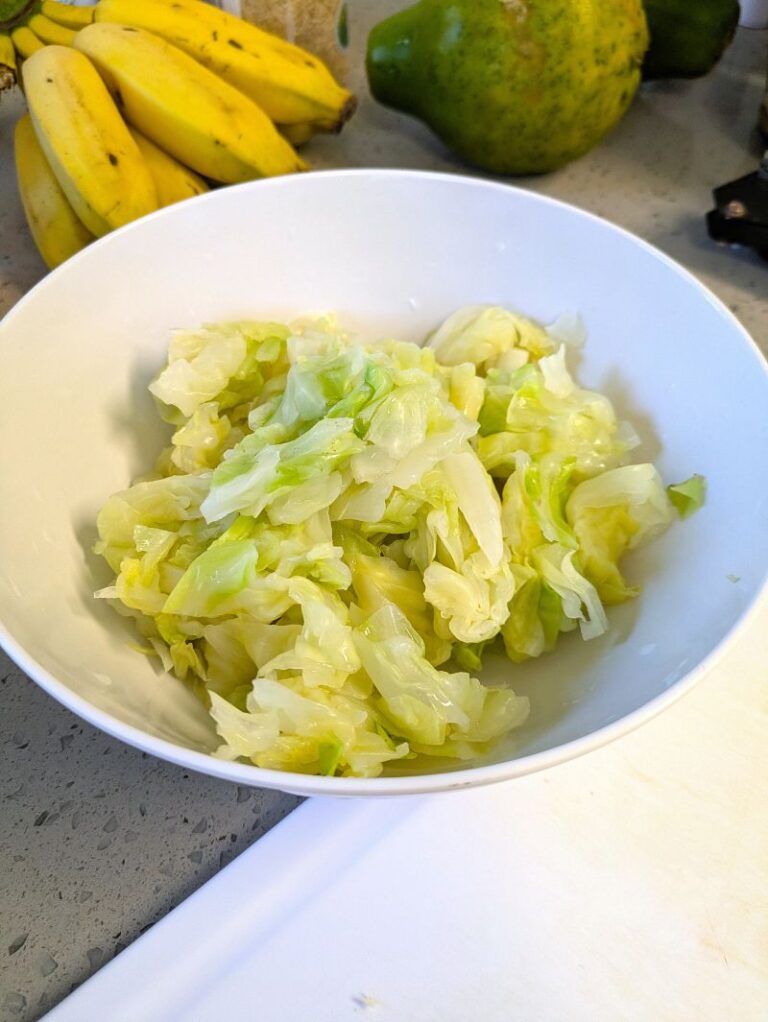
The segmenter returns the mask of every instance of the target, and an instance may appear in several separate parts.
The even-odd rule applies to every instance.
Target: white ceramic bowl
[[[460,177],[397,171],[353,171],[310,174],[229,188],[155,214],[101,240],[50,275],[11,310],[0,328],[0,638],[18,664],[54,697],[96,726],[146,751],[196,770],[237,781],[305,793],[398,794],[484,783],[528,773],[594,748],[647,719],[681,695],[721,654],[763,587],[768,563],[768,373],[759,352],[731,314],[688,273],[648,245],[609,224],[566,205],[511,187]],[[580,310],[590,334],[577,372],[584,384],[605,390],[646,437],[646,450],[671,482],[701,471],[710,483],[706,508],[636,555],[630,573],[645,588],[639,600],[611,611],[611,632],[590,644],[567,638],[554,654],[527,665],[495,664],[532,702],[531,719],[484,763],[449,773],[367,780],[305,777],[219,761],[208,754],[217,742],[204,710],[179,681],[158,674],[144,657],[128,648],[126,624],[90,594],[107,578],[105,567],[89,553],[98,506],[152,461],[163,435],[145,386],[164,358],[170,328],[242,316],[279,318],[335,309],[343,322],[374,336],[386,331],[414,341],[460,304],[504,303],[546,321],[567,310]]]

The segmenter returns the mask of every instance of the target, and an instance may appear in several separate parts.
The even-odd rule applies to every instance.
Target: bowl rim
[[[28,653],[0,620],[0,644],[14,664],[58,702],[91,725],[137,749],[184,768],[247,786],[269,788],[302,795],[351,796],[415,795],[485,785],[531,774],[576,758],[605,745],[630,732],[675,703],[718,664],[763,609],[768,607],[768,564],[760,582],[740,616],[707,656],[662,692],[628,714],[574,740],[541,751],[491,764],[464,767],[448,772],[370,778],[317,776],[263,768],[247,763],[219,759],[210,754],[186,748],[167,739],[156,737],[97,707],[65,685]],[[7,311],[0,321],[0,334],[55,276],[66,273],[83,258],[128,231],[142,230],[141,224],[159,218],[179,215],[179,207],[221,201],[221,195],[245,190],[313,187],[312,181],[356,178],[432,181],[514,195],[519,200],[556,208],[572,216],[583,218],[636,244],[693,287],[741,335],[768,379],[768,362],[752,336],[727,306],[693,273],[645,239],[601,216],[566,201],[532,191],[515,184],[460,173],[392,168],[343,168],[248,182],[203,194],[176,205],[162,208],[96,240],[56,269],[45,275]]]

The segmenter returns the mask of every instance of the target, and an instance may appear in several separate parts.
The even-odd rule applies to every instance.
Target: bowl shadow
[[[146,474],[170,441],[172,428],[160,420],[155,402],[147,387],[158,372],[157,360],[138,360],[131,370],[125,403],[113,411],[110,421],[111,432],[117,437],[116,442],[125,453],[129,471],[121,489],[127,488],[140,476]],[[113,645],[118,646],[139,642],[139,637],[132,619],[117,612],[109,601],[94,598],[94,592],[113,583],[115,576],[105,559],[93,550],[98,537],[96,522],[99,510],[113,493],[120,490],[105,491],[97,507],[73,521],[73,530],[77,544],[82,553],[81,568],[78,589],[81,605],[106,628]],[[163,674],[155,661],[150,660],[157,675]]]

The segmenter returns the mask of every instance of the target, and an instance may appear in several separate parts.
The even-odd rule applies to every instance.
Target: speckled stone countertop
[[[241,788],[186,772],[127,747],[81,722],[47,696],[0,654],[0,868],[0,1022],[29,1022],[38,1017],[291,810],[298,800],[277,793]],[[526,186],[580,205],[637,233],[689,267],[728,304],[764,349],[768,351],[768,264],[751,252],[726,250],[708,241],[703,220],[714,186],[754,170],[762,148],[754,128],[768,57],[768,32],[742,31],[713,75],[695,82],[644,86],[624,122],[600,148],[557,174],[521,182]],[[375,105],[363,96],[359,113],[340,138],[313,142],[306,153],[317,166],[396,166],[461,171],[421,126]],[[28,235],[13,180],[11,132],[23,104],[17,93],[0,102],[0,308],[3,313],[43,276],[44,270]],[[362,15],[353,28],[361,39],[372,16]],[[383,1],[375,6],[379,18],[394,4]]]

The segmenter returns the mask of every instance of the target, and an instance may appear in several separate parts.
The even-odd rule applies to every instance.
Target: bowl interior
[[[549,322],[563,311],[580,311],[589,334],[576,371],[582,384],[604,390],[643,435],[645,450],[671,482],[701,471],[708,478],[708,501],[702,511],[635,555],[629,575],[644,587],[639,601],[610,611],[610,633],[588,644],[568,637],[553,655],[520,667],[501,660],[489,667],[489,677],[509,680],[532,700],[531,720],[489,759],[509,772],[526,772],[526,758],[586,737],[663,696],[720,644],[762,588],[768,562],[768,379],[763,361],[735,319],[694,279],[644,243],[588,214],[514,188],[464,178],[402,172],[362,171],[316,174],[230,188],[160,212],[98,242],[47,278],[7,316],[0,331],[0,633],[10,653],[58,698],[111,731],[136,740],[126,725],[177,747],[153,744],[153,751],[184,761],[188,750],[207,752],[217,744],[206,714],[181,683],[159,674],[130,646],[130,626],[90,594],[107,580],[107,568],[91,554],[95,514],[105,498],[149,466],[165,438],[145,386],[164,359],[170,328],[238,317],[284,317],[335,310],[341,321],[369,336],[389,334],[417,341],[444,316],[464,303],[499,302]],[[254,780],[291,788],[287,778],[253,770]],[[217,763],[216,772],[242,777],[243,766]]]

